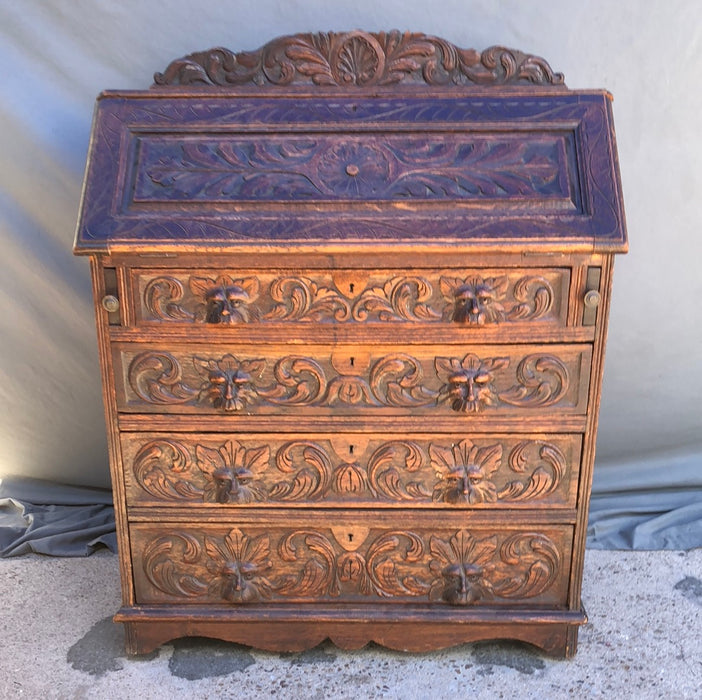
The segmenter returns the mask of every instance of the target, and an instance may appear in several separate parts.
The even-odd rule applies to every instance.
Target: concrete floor
[[[110,621],[119,604],[117,558],[104,551],[85,559],[61,559],[36,556],[0,560],[0,592],[3,608],[0,648],[0,698],[9,698],[239,698],[439,698],[637,698],[702,699],[702,549],[685,552],[631,552],[591,551],[587,553],[583,596],[591,621],[581,630],[578,655],[572,661],[555,661],[516,643],[483,643],[427,654],[404,654],[373,647],[353,652],[344,652],[328,644],[300,654],[274,654],[209,640],[182,640],[164,646],[147,658],[132,661],[123,655],[121,628]]]

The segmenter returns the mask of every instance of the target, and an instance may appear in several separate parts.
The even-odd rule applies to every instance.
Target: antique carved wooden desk
[[[497,47],[480,53],[419,34],[353,32],[283,37],[250,54],[217,49],[174,61],[147,92],[105,92],[98,100],[75,252],[91,256],[120,553],[127,650],[141,653],[180,635],[207,635],[274,650],[306,649],[327,638],[348,649],[373,641],[396,649],[425,650],[479,639],[512,638],[529,642],[553,654],[571,656],[584,618],[580,590],[613,255],[626,249],[626,240],[609,95],[568,90],[542,59]]]

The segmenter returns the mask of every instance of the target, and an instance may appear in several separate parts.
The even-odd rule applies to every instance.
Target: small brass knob
[[[601,296],[598,290],[590,290],[585,293],[584,299],[584,303],[585,307],[592,309],[598,307],[601,301]]]
[[[118,311],[120,306],[119,300],[116,296],[112,295],[105,295],[102,299],[101,304],[104,309],[109,313],[113,313]]]

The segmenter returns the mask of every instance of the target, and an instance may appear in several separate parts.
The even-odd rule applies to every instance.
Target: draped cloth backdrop
[[[590,524],[590,546],[633,548],[686,548],[702,546],[702,363],[698,347],[702,346],[700,209],[702,138],[702,92],[698,88],[702,56],[702,4],[695,0],[648,0],[644,10],[637,0],[609,1],[548,0],[538,3],[447,0],[431,7],[417,0],[358,1],[344,4],[313,0],[222,1],[197,7],[186,0],[55,0],[0,4],[0,306],[0,555],[25,553],[84,554],[101,545],[113,546],[107,454],[88,265],[71,251],[95,97],[104,88],[144,89],[172,58],[218,45],[237,50],[254,49],[276,36],[304,31],[409,29],[442,36],[458,46],[483,49],[496,43],[543,56],[575,88],[606,88],[612,92],[631,253],[617,260]]]

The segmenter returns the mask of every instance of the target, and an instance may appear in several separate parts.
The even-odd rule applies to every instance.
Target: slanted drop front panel
[[[521,94],[486,96],[458,95],[448,87],[429,98],[418,93],[374,98],[362,92],[309,99],[251,93],[234,97],[222,93],[179,95],[154,92],[135,95],[105,95],[99,102],[76,251],[87,252],[146,244],[168,250],[195,244],[233,250],[245,243],[314,244],[397,242],[481,242],[495,247],[558,244],[563,250],[575,245],[586,251],[622,249],[626,242],[610,130],[610,113],[606,95],[559,92],[529,96]]]

